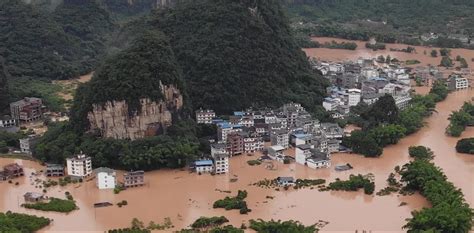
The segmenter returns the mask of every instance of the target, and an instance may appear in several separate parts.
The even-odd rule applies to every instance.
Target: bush
[[[291,220],[282,222],[283,221],[277,220],[279,221],[270,220],[272,221],[265,221],[261,219],[257,220],[255,220],[251,219],[249,228],[254,230],[257,232],[269,232],[267,233],[274,232],[283,232],[308,233],[312,233],[317,232],[317,229],[315,225],[307,226],[302,225],[300,222]]]
[[[460,153],[463,153],[474,154],[474,138],[466,138],[459,140],[456,145],[456,151]]]
[[[222,216],[218,217],[201,217],[199,218],[193,223],[191,225],[192,228],[206,228],[210,227],[219,226],[225,223],[229,222],[229,221],[226,217]]]
[[[410,157],[412,157],[416,159],[424,159],[429,160],[433,159],[433,153],[430,148],[423,146],[410,146],[409,149],[409,153]]]
[[[369,195],[373,193],[375,188],[375,183],[374,183],[370,180],[368,175],[364,176],[360,174],[356,176],[351,174],[348,180],[345,181],[337,179],[336,181],[331,183],[328,185],[328,189],[333,190],[355,191],[360,190],[358,189],[364,188],[364,193]]]
[[[0,232],[35,232],[49,225],[51,221],[50,219],[43,217],[39,217],[31,215],[15,213],[9,211],[5,213],[0,213]]]
[[[213,208],[223,208],[227,210],[236,209],[240,209],[240,214],[245,214],[251,211],[252,210],[248,209],[247,204],[244,200],[247,196],[247,191],[244,191],[238,190],[238,193],[236,197],[226,197],[223,199],[215,201],[213,205]]]

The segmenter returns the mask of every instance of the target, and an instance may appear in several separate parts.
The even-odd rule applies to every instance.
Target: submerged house
[[[195,161],[195,171],[198,173],[206,173],[206,172],[210,173],[214,171],[214,164],[212,160],[208,159],[204,160],[201,160]]]
[[[281,186],[287,186],[294,185],[295,183],[295,181],[293,177],[278,177],[276,180],[278,185]]]
[[[145,181],[144,180],[144,174],[145,174],[143,170],[138,170],[140,171],[132,171],[125,173],[124,174],[124,186],[125,188],[132,187],[140,186],[144,185]]]
[[[24,175],[24,171],[22,166],[21,166],[16,163],[11,163],[13,164],[9,164],[5,166],[4,167],[4,173],[11,178],[16,177],[22,176]]]
[[[44,194],[40,193],[32,192],[28,192],[24,194],[24,200],[27,202],[38,202],[44,200],[45,200]]]

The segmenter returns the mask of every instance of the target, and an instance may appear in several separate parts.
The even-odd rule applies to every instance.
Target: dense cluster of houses
[[[344,135],[343,129],[334,123],[321,123],[310,115],[300,104],[294,103],[288,103],[277,109],[270,109],[238,111],[224,119],[217,117],[213,110],[201,110],[196,111],[196,122],[202,124],[215,124],[217,127],[217,141],[211,145],[211,154],[209,158],[196,161],[194,165],[195,170],[199,173],[206,172],[213,172],[217,174],[228,172],[229,167],[228,158],[236,155],[247,154],[251,154],[259,151],[264,152],[266,158],[286,163],[296,159],[287,152],[290,147],[296,147],[304,145],[309,148],[300,154],[296,162],[315,168],[330,166],[330,153],[341,151],[340,141]]]
[[[360,102],[364,102],[369,105],[376,102],[382,95],[389,94],[393,96],[397,105],[401,109],[407,107],[411,99],[410,94],[411,90],[410,81],[410,75],[406,69],[398,65],[389,65],[381,67],[376,65],[375,59],[361,59],[354,62],[350,61],[340,63],[332,62],[322,62],[315,60],[311,61],[313,68],[318,70],[329,80],[332,85],[327,89],[328,97],[324,99],[323,106],[326,110],[333,113],[333,117],[338,118],[342,118],[346,116],[350,113],[350,107],[357,106]]]
[[[473,86],[472,81],[473,76],[474,78],[474,73],[471,68],[463,68],[454,71],[450,70],[441,70],[437,67],[433,66],[420,66],[413,68],[412,72],[414,76],[419,77],[421,84],[425,86],[430,86],[437,80],[445,80],[447,86],[450,91],[454,91],[466,89]]]

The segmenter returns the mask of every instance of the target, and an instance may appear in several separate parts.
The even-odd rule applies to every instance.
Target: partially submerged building
[[[138,170],[140,171],[132,171],[124,173],[123,178],[124,176],[124,186],[125,188],[141,186],[145,184],[145,180],[144,178],[145,172],[142,170]]]

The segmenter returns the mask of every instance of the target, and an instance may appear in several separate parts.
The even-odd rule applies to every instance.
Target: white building
[[[196,120],[198,124],[212,124],[212,121],[216,116],[215,112],[212,110],[206,110],[200,109],[196,111]]]
[[[270,135],[271,143],[273,145],[279,145],[281,146],[285,149],[289,147],[289,134],[287,130],[279,130],[277,131],[272,131]]]
[[[10,117],[3,117],[5,118],[0,118],[0,128],[4,128],[16,126],[16,120]]]
[[[349,89],[347,90],[348,96],[348,105],[351,106],[356,106],[361,100],[361,90],[359,89]]]
[[[459,75],[453,75],[448,78],[447,86],[448,84],[448,89],[452,91],[463,89],[465,89],[469,87],[469,83],[468,79]]]
[[[393,96],[395,101],[396,106],[401,110],[402,110],[409,106],[409,104],[412,98],[408,95],[405,95],[401,96]]]
[[[261,137],[255,136],[248,136],[243,138],[244,148],[244,152],[247,153],[254,153],[254,152],[263,150],[264,144],[264,143]]]
[[[221,174],[228,173],[229,169],[229,154],[227,153],[225,154],[214,154],[213,158],[214,162],[215,173],[217,174]]]
[[[90,157],[83,154],[79,154],[71,158],[67,158],[67,172],[69,176],[73,176],[81,178],[87,177],[91,175],[92,173],[92,164],[91,159]]]
[[[29,135],[28,137],[21,139],[19,139],[20,145],[20,151],[23,153],[30,155],[32,155],[32,150],[31,150],[36,143],[38,139],[39,139],[37,135]]]
[[[242,126],[240,125],[234,125],[227,123],[229,122],[226,122],[218,124],[218,141],[221,142],[227,142],[227,136],[231,133],[242,132]]]
[[[340,105],[340,101],[337,99],[328,97],[324,99],[323,103],[323,107],[324,107],[326,111],[336,111],[338,106]]]
[[[214,164],[212,160],[197,160],[199,161],[195,161],[195,169],[197,173],[210,173],[214,171]]]
[[[284,162],[284,157],[285,159],[284,150],[286,149],[279,145],[275,145],[268,148],[268,155],[271,159],[276,160],[280,162]]]
[[[296,163],[302,164],[314,169],[321,168],[326,168],[331,166],[331,164],[328,152],[321,152],[318,150],[311,147],[313,146],[307,145],[300,145],[296,147],[295,153],[295,157]]]
[[[240,123],[242,125],[246,127],[250,127],[254,126],[254,121],[253,117],[249,116],[245,116],[241,118]]]
[[[114,189],[116,185],[116,173],[113,169],[101,167],[94,170],[94,171],[96,175],[96,184],[99,189]]]

